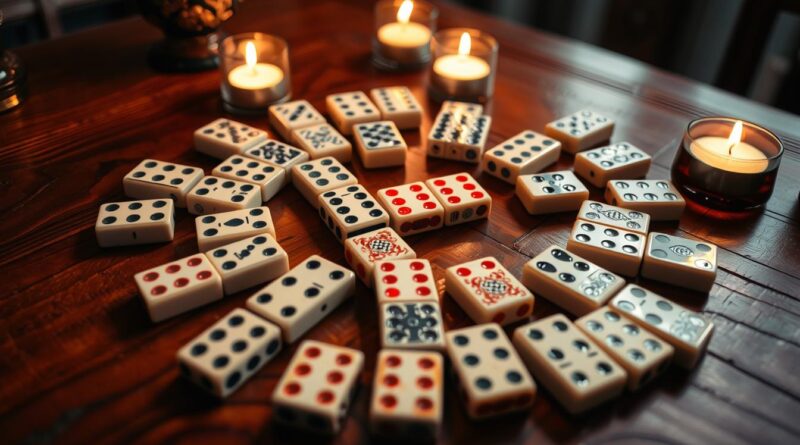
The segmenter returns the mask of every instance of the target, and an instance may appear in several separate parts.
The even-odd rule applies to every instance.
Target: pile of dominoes
[[[480,105],[445,101],[426,140],[428,156],[481,164],[483,171],[513,185],[524,207],[532,214],[578,211],[567,246],[552,245],[526,264],[520,281],[494,257],[477,258],[445,269],[445,290],[477,325],[445,332],[439,294],[430,262],[418,257],[402,237],[489,217],[493,199],[468,172],[376,190],[374,197],[343,164],[352,160],[352,145],[344,135],[352,135],[360,160],[366,168],[403,167],[408,149],[399,130],[419,128],[423,110],[409,89],[401,86],[329,95],[325,101],[333,126],[305,99],[270,107],[270,124],[286,143],[269,138],[265,131],[221,118],[194,132],[195,149],[223,161],[206,176],[201,168],[145,159],[123,178],[124,193],[137,201],[102,204],[95,228],[101,247],[171,241],[174,233],[174,207],[183,207],[196,216],[198,253],[136,274],[134,278],[152,321],[158,322],[265,283],[240,307],[220,319],[176,353],[182,375],[222,399],[239,388],[286,345],[295,342],[355,292],[356,277],[376,293],[382,348],[378,355],[371,396],[370,422],[375,434],[426,439],[436,438],[442,420],[445,352],[470,417],[483,418],[531,408],[539,382],[568,412],[579,413],[645,384],[674,364],[693,369],[702,355],[714,327],[708,318],[623,279],[639,275],[708,293],[716,276],[716,245],[649,231],[650,220],[678,220],[686,203],[668,180],[643,180],[650,167],[650,155],[626,142],[590,149],[611,139],[614,121],[590,111],[582,111],[547,124],[543,135],[528,129],[485,152],[491,121]],[[305,339],[298,347],[272,396],[273,420],[330,435],[340,430],[365,360],[362,351]],[[290,269],[288,255],[278,242],[267,202],[290,182],[313,207],[343,246],[349,269],[314,254]],[[535,292],[578,319],[573,322],[562,313],[531,322]],[[574,171],[539,172],[557,161],[562,151],[574,154]],[[588,200],[589,192],[578,177],[605,190],[606,204]],[[518,324],[510,339],[501,325]]]

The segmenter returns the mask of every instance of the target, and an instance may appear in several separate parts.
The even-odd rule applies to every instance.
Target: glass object
[[[373,41],[373,64],[379,68],[386,70],[411,70],[423,68],[431,59],[430,45],[431,36],[435,31],[438,14],[437,8],[429,3],[423,1],[401,0],[382,0],[375,4],[375,25]]]
[[[784,146],[776,135],[761,126],[727,117],[706,117],[690,122],[676,153],[671,172],[673,182],[692,208],[698,206],[720,212],[748,212],[762,207],[769,199],[772,194]]]
[[[256,32],[233,35],[224,39],[220,46],[221,92],[225,109],[231,112],[241,114],[265,114],[269,105],[286,101],[290,98],[291,94],[288,46],[285,40],[275,36]]]
[[[205,0],[137,0],[141,13],[146,20],[162,30],[165,37],[152,46],[148,54],[148,60],[153,67],[161,71],[172,72],[193,72],[214,69],[218,64],[218,45],[224,36],[220,29],[221,25],[233,16],[237,5],[235,0],[216,0],[212,2]]]
[[[14,53],[4,49],[0,45],[0,113],[13,109],[20,105],[27,96],[27,71],[18,56]],[[3,22],[3,13],[0,9],[0,26]]]
[[[489,100],[493,94],[498,52],[498,42],[490,35],[475,29],[461,28],[452,28],[439,31],[433,36],[432,45],[433,60],[429,78],[429,90],[433,99],[437,101],[454,100],[483,103]]]

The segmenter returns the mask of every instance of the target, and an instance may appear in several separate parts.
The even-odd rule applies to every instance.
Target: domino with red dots
[[[438,303],[438,293],[435,280],[430,263],[427,259],[409,259],[401,260],[394,259],[377,262],[374,271],[374,285],[379,304],[389,302],[413,302],[418,301]]]
[[[278,384],[272,396],[274,419],[285,424],[323,434],[335,434],[342,428],[349,406],[354,394],[363,365],[364,357],[362,352],[354,349],[332,345],[312,340],[307,340],[301,343]]]
[[[222,280],[220,275],[205,255],[200,253],[138,273],[134,277],[137,286],[153,322],[158,322],[222,298],[223,294]]]
[[[442,228],[445,210],[441,203],[436,199],[430,189],[422,181],[406,184],[382,189],[378,191],[377,198],[390,215],[391,225],[398,233],[404,236]]]
[[[429,179],[426,184],[444,208],[444,223],[449,226],[463,223],[483,218],[488,218],[492,204],[492,198],[477,182],[469,173],[459,173],[453,175]]]
[[[447,291],[469,316],[477,323],[493,322],[504,325],[528,318],[532,312],[534,301],[534,295],[524,286],[494,257],[486,257],[447,268],[445,282]]]
[[[443,402],[443,372],[444,362],[440,353],[427,351],[401,351],[385,349],[379,352],[374,379],[372,401],[370,411],[370,422],[373,432],[378,435],[390,438],[400,437],[423,441],[436,440],[442,420]]]
[[[389,259],[405,259],[416,258],[416,253],[393,229],[387,227],[361,235],[349,238],[344,242],[345,248],[345,258],[348,263],[367,287],[372,287],[374,266],[376,262]]]

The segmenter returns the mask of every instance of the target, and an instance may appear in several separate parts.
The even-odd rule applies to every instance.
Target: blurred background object
[[[11,51],[5,49],[0,40],[0,113],[13,109],[20,105],[27,95],[27,73],[21,61],[17,55]],[[3,11],[0,9],[0,29],[2,29],[4,20]]]
[[[455,0],[454,2],[544,31],[565,36],[629,56],[658,67],[800,115],[800,0]],[[83,28],[120,19],[137,13],[136,0],[0,0],[0,8],[5,12],[8,23],[0,29],[0,38],[12,47],[62,35]],[[215,4],[221,0],[204,0]]]
[[[511,0],[461,0],[462,4],[539,29],[569,37],[625,55],[664,69],[800,115],[800,0]]]
[[[160,71],[179,72],[189,72],[206,70],[216,68],[219,61],[217,49],[224,36],[220,30],[221,25],[233,16],[237,0],[138,0],[137,3],[142,14],[147,21],[160,28],[165,35],[163,39],[152,46],[148,56],[150,64]]]

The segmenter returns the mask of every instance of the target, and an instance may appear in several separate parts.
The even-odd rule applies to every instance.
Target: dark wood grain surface
[[[171,76],[154,72],[145,63],[146,50],[160,33],[137,18],[19,50],[30,71],[31,98],[19,110],[0,116],[0,436],[3,443],[308,443],[309,437],[272,425],[270,395],[295,348],[289,347],[225,402],[219,403],[179,378],[174,356],[178,348],[247,298],[247,291],[159,324],[150,323],[132,278],[133,273],[197,252],[193,216],[179,210],[173,243],[100,250],[92,231],[99,203],[123,199],[121,178],[144,157],[198,165],[209,171],[218,162],[192,149],[192,131],[221,115],[218,72]],[[448,385],[442,443],[798,443],[800,439],[800,228],[800,118],[653,69],[593,47],[544,34],[444,4],[439,27],[468,26],[491,32],[501,45],[489,147],[526,128],[541,130],[546,122],[588,106],[617,120],[613,141],[629,140],[655,156],[650,177],[667,178],[674,150],[688,121],[701,115],[731,115],[761,123],[779,134],[786,147],[774,196],[761,214],[731,223],[688,211],[678,224],[657,223],[653,229],[714,242],[720,247],[718,279],[708,296],[641,279],[642,285],[711,316],[717,327],[706,354],[696,371],[671,370],[649,387],[578,417],[569,416],[542,387],[531,412],[475,423],[466,418],[453,389]],[[326,94],[397,84],[408,85],[427,108],[421,134],[425,134],[438,107],[426,100],[425,73],[388,74],[375,71],[368,62],[372,4],[352,1],[249,1],[227,27],[228,31],[262,31],[282,35],[290,42],[294,94],[323,110]],[[534,217],[525,213],[511,186],[479,172],[473,165],[425,158],[419,132],[406,132],[411,151],[405,167],[367,172],[356,159],[351,167],[368,190],[465,170],[472,172],[495,199],[491,219],[408,238],[419,255],[431,260],[441,287],[444,267],[484,255],[495,255],[517,275],[527,260],[552,243],[564,244],[575,214]],[[343,432],[332,443],[368,443],[366,426],[371,382],[378,344],[375,297],[359,283],[358,293],[305,336],[364,350],[367,358],[360,391]],[[314,211],[290,186],[268,203],[277,227],[278,239],[289,253],[292,266],[314,252],[344,264],[341,245],[325,230]],[[448,329],[471,324],[446,293],[441,299]],[[538,318],[559,310],[540,297],[533,314]],[[554,168],[570,168],[573,160],[565,155]],[[267,129],[266,117],[243,120]]]

